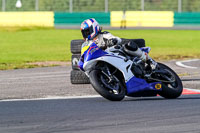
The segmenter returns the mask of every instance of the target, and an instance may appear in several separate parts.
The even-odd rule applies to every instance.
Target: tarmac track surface
[[[11,101],[4,101],[0,102],[0,132],[3,133],[200,133],[200,95],[184,95],[177,99],[170,100],[159,97],[145,98],[127,98],[120,102],[111,102],[101,98],[91,98],[69,99],[51,100]]]
[[[177,99],[170,100],[159,97],[147,98],[127,98],[120,102],[110,102],[100,97],[96,98],[86,98],[70,99],[70,98],[46,100],[24,100],[13,101],[8,99],[51,98],[57,96],[65,97],[68,96],[96,95],[96,93],[90,85],[71,85],[69,78],[70,66],[65,67],[57,67],[41,68],[18,70],[0,71],[0,121],[0,133],[69,133],[103,133],[107,132],[112,133],[159,133],[179,132],[190,133],[200,133],[200,95],[184,95]],[[168,65],[178,73],[182,75],[181,78],[184,79],[199,78],[199,67],[197,64],[198,69],[189,69],[177,67],[173,61],[165,63]],[[199,81],[188,81],[184,83],[184,87],[199,89]],[[9,101],[2,101],[6,99]]]
[[[94,90],[89,84],[83,85],[72,85],[70,82],[70,76],[71,66],[64,66],[62,67],[46,67],[42,68],[24,69],[10,70],[4,71],[0,71],[0,100],[3,99],[25,99],[40,98],[59,97],[74,96],[93,95],[97,95],[97,94]],[[175,61],[172,61],[168,62],[164,62],[180,75],[181,79],[200,79],[200,61],[192,62],[188,62],[184,64],[186,65],[191,65],[197,67],[197,69],[183,68],[176,65],[175,66]],[[183,82],[184,88],[187,88],[200,89],[200,80],[196,80],[198,81],[185,81]]]

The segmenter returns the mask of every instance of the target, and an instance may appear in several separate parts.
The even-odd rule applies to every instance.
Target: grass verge
[[[70,48],[70,41],[74,39],[78,39],[82,38],[81,35],[80,30],[61,30],[48,28],[44,29],[39,28],[0,28],[0,70],[10,69],[25,68],[30,68],[40,66],[38,65],[29,63],[35,62],[52,61],[56,61],[65,62],[70,61],[71,57]],[[146,45],[151,47],[152,49],[150,54],[154,59],[159,60],[183,59],[188,58],[200,58],[200,31],[184,30],[107,30],[114,35],[125,38],[144,38],[146,41]]]

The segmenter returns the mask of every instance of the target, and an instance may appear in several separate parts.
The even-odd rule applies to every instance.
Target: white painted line
[[[99,98],[103,96],[97,95],[86,95],[84,96],[67,96],[63,97],[55,96],[48,96],[45,98],[38,98],[24,99],[10,99],[0,100],[0,102],[5,102],[20,101],[31,101],[46,100],[63,100],[67,99],[65,100],[70,99],[79,99],[94,98]]]
[[[184,63],[196,61],[199,61],[200,59],[193,59],[191,60],[182,61],[178,61],[177,60],[176,65],[184,68],[197,69],[199,67],[195,67],[182,64]]]
[[[200,90],[198,89],[185,88],[183,88],[191,91],[200,92]]]
[[[67,99],[65,100],[70,99],[79,99],[94,98],[100,98],[103,96],[97,95],[87,95],[83,96],[66,96],[62,97],[56,96],[48,96],[45,98],[39,98],[25,99],[8,99],[0,100],[0,102],[5,102],[20,101],[33,101],[48,100],[63,100]],[[200,92],[200,90],[198,89],[184,88],[185,89],[193,91]]]

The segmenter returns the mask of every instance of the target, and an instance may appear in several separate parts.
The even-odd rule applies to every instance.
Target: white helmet
[[[81,25],[81,31],[84,39],[92,40],[94,38],[101,32],[101,29],[97,21],[93,18],[85,20],[84,20]]]

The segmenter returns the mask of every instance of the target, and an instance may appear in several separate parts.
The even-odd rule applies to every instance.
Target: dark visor
[[[81,30],[82,34],[84,38],[89,38],[87,37],[93,33],[93,26],[90,26],[90,27],[83,30]]]

